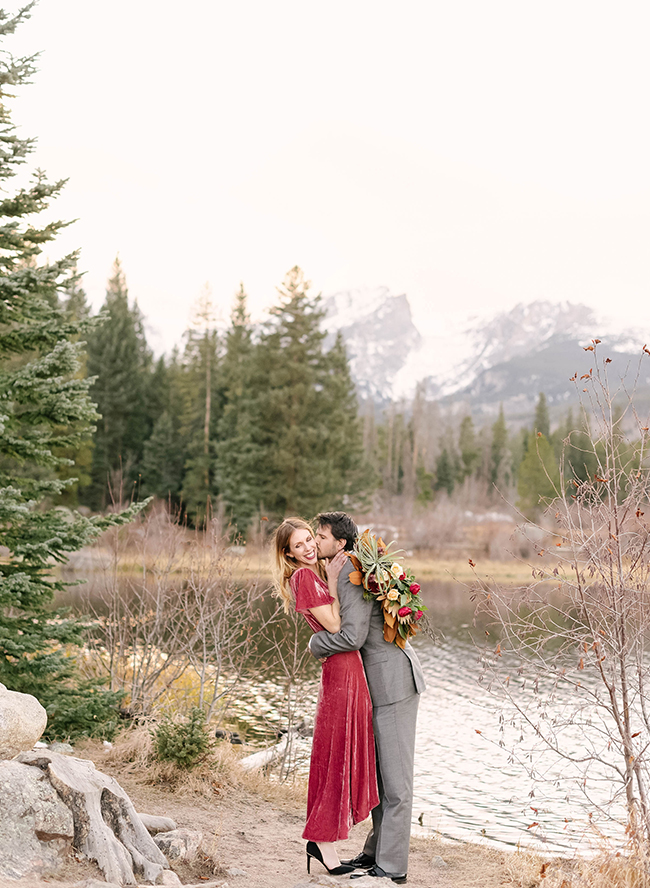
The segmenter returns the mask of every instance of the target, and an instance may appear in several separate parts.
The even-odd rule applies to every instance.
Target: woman
[[[361,657],[358,651],[335,654],[324,660],[316,715],[308,787],[307,820],[303,836],[307,840],[307,868],[309,873],[311,857],[318,859],[332,875],[351,872],[354,867],[341,864],[334,843],[348,837],[350,826],[366,819],[378,802],[371,703]],[[326,579],[319,563],[316,544],[310,525],[300,518],[288,518],[280,525],[275,534],[276,561],[279,575],[276,588],[287,612],[294,606],[296,611],[303,614],[314,633],[324,629],[333,633],[340,630],[340,622],[337,578],[347,558],[343,551],[326,566]]]

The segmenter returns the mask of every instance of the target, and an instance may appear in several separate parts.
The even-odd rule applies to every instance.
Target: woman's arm
[[[339,631],[341,626],[340,615],[340,609],[338,593],[338,577],[347,560],[347,555],[342,551],[337,554],[326,566],[326,571],[328,582],[328,587],[331,597],[334,599],[332,603],[308,609],[309,611],[328,632],[335,633]]]

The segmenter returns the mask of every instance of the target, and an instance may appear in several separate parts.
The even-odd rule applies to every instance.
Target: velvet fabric
[[[361,656],[357,650],[330,655],[323,665],[314,729],[308,788],[307,819],[303,838],[317,842],[333,842],[347,838],[352,824],[365,820],[379,802],[376,773],[375,746],[372,722],[372,707]],[[299,568],[291,578],[291,586],[296,602],[296,611],[303,614],[314,633],[324,629],[308,609],[333,602],[326,583],[308,568]]]

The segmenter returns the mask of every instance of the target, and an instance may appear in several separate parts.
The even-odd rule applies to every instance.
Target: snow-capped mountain
[[[425,336],[416,329],[407,295],[392,296],[386,287],[345,291],[334,294],[324,301],[327,316],[325,325],[330,338],[341,330],[350,355],[352,372],[361,394],[378,402],[412,396],[417,384],[424,384],[427,396],[448,402],[461,401],[476,410],[491,413],[502,403],[511,414],[528,415],[542,390],[553,405],[567,403],[576,397],[575,385],[569,381],[576,371],[580,374],[588,370],[592,355],[583,349],[593,338],[603,340],[599,349],[613,359],[612,368],[621,375],[641,355],[643,332],[614,330],[611,324],[599,319],[588,306],[566,302],[558,304],[540,300],[528,304],[520,303],[510,310],[483,317],[441,314],[433,333]],[[648,373],[645,369],[640,385],[650,384]]]
[[[395,380],[411,352],[421,349],[422,338],[413,323],[410,306],[406,295],[392,295],[386,286],[373,289],[344,291],[333,294],[324,300],[323,307],[327,313],[324,325],[328,335],[325,341],[326,347],[330,345],[338,331],[342,332],[346,345],[352,373],[361,395],[379,401],[393,397]]]

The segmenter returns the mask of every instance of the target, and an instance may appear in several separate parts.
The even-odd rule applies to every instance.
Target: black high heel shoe
[[[318,860],[325,868],[330,875],[339,875],[351,873],[355,868],[354,866],[346,865],[340,865],[330,869],[324,862],[320,849],[316,843],[308,840],[306,848],[307,858],[307,871],[310,875],[310,864],[311,858]]]

